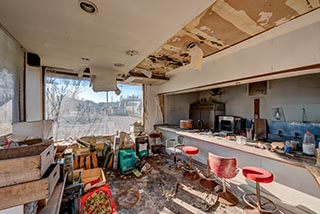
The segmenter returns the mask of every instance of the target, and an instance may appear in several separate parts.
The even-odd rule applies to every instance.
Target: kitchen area
[[[204,214],[209,213],[246,214],[320,214],[320,0],[257,1],[211,0],[195,1],[189,0],[165,1],[106,1],[92,0],[54,1],[46,0],[38,1],[4,0],[0,8],[0,214],[53,213],[97,213]]]
[[[270,170],[274,173],[276,183],[287,188],[277,192],[277,188],[270,190],[286,197],[291,194],[288,189],[294,188],[304,194],[308,194],[320,198],[319,191],[320,180],[319,173],[319,150],[320,130],[320,114],[319,109],[320,77],[319,73],[300,76],[239,85],[202,91],[169,95],[165,95],[164,102],[164,125],[160,125],[156,128],[161,131],[164,139],[174,139],[178,136],[183,136],[185,145],[196,146],[201,152],[192,158],[206,165],[209,152],[222,156],[236,157],[239,168],[251,165]],[[309,130],[314,137],[312,151],[305,147],[306,140],[304,136]]]

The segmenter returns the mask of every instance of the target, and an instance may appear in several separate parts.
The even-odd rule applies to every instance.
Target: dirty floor
[[[239,192],[237,195],[239,202],[236,206],[226,206],[217,201],[217,194],[213,191],[208,191],[199,185],[199,179],[193,181],[183,176],[184,170],[171,167],[172,163],[169,157],[162,154],[156,157],[149,157],[146,161],[152,166],[152,170],[147,174],[140,178],[136,178],[132,173],[128,175],[121,175],[120,173],[111,171],[105,171],[107,182],[110,186],[112,191],[113,197],[117,205],[118,214],[134,214],[138,213],[151,214],[161,213],[164,214],[179,213],[183,214],[200,213],[215,213],[224,214],[222,213],[235,214],[244,213],[243,208],[246,206],[241,198],[244,193],[238,190],[237,185],[229,184],[229,188],[234,192]],[[194,165],[205,174],[205,166],[194,161]],[[274,213],[284,213],[279,210]]]

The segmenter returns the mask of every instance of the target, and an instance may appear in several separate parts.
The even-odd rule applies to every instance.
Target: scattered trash
[[[134,207],[141,199],[140,191],[135,189],[131,189],[124,191],[118,194],[116,201],[116,204],[120,207],[128,209]]]
[[[185,185],[180,183],[176,183],[176,185],[174,191],[170,197],[174,198],[177,196],[179,188],[180,189],[184,191],[183,195],[182,193],[180,194],[184,196],[189,195],[193,200],[191,201],[195,202],[191,205],[199,209],[206,211],[210,211],[216,204],[218,200],[218,196],[215,194],[203,192],[201,192],[197,190],[196,191],[194,187],[189,187]]]
[[[147,174],[148,173],[152,170],[152,166],[148,163],[146,162],[141,169],[141,171],[143,174]]]
[[[31,202],[27,204],[24,205],[24,213],[27,214],[32,214],[37,212],[38,207],[38,203],[36,200],[35,202]]]
[[[137,169],[133,169],[132,172],[137,178],[140,178],[143,174]]]
[[[217,185],[214,189],[214,193],[215,191],[216,193],[220,191],[222,191],[223,187],[221,185]]]
[[[208,190],[213,191],[214,189],[218,184],[213,180],[202,178],[199,182],[201,187],[203,187],[203,188]]]

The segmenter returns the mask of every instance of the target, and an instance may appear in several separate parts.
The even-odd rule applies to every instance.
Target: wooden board
[[[91,169],[91,165],[90,156],[89,154],[88,156],[86,156],[85,160],[86,164],[85,162],[86,167],[84,168],[89,169]]]
[[[40,179],[44,174],[50,165],[54,160],[54,147],[51,143],[50,145],[46,145],[22,147],[9,149],[4,149],[0,150],[0,187],[36,180]]]
[[[0,188],[0,195],[3,197],[0,197],[0,210],[36,201],[50,197],[59,178],[59,165],[55,164],[52,164],[47,171],[42,179],[14,185],[3,187]]]
[[[267,120],[263,119],[255,119],[254,122],[255,133],[258,140],[262,140],[267,138]]]
[[[38,209],[39,214],[58,214],[60,210],[60,207],[62,198],[65,185],[66,179],[66,177],[65,177],[63,182],[58,182],[53,192],[51,197],[47,202],[46,206],[42,209],[39,211]]]
[[[79,168],[84,168],[84,157],[82,156],[80,156],[80,161]]]
[[[98,161],[96,153],[91,153],[92,166],[93,168],[97,168],[98,166]]]

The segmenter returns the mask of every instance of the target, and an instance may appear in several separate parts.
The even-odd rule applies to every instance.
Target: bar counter
[[[267,150],[266,150],[252,146],[239,144],[236,141],[228,140],[223,137],[209,135],[197,132],[193,132],[192,130],[183,130],[178,128],[174,128],[162,126],[156,127],[162,131],[169,132],[199,141],[207,142],[207,143],[216,145],[230,149],[242,152],[276,161],[294,166],[304,168],[310,173],[315,180],[320,189],[320,167],[315,166],[316,161],[315,157],[303,156],[293,156],[286,154],[281,154]]]

